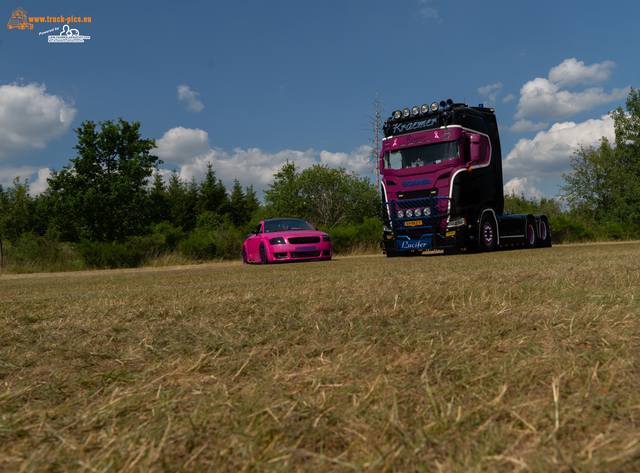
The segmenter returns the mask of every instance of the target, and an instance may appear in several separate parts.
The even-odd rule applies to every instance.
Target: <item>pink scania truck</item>
[[[415,255],[427,250],[444,250],[448,252],[486,252],[507,247],[551,247],[551,230],[546,216],[529,214],[517,215],[503,214],[504,196],[501,150],[497,122],[493,109],[481,106],[473,107],[448,100],[396,111],[385,123],[380,162],[382,202],[379,207],[378,215],[383,224],[383,237],[380,247],[388,256]]]

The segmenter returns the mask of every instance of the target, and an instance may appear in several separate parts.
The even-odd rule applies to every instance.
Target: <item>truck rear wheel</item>
[[[525,225],[525,248],[535,248],[537,245],[537,238],[535,222],[533,218],[527,218]]]
[[[481,219],[480,230],[479,247],[481,251],[486,252],[494,251],[496,247],[497,238],[497,234],[495,222],[489,213],[485,213]]]
[[[548,220],[544,217],[540,218],[539,231],[539,247],[552,247],[551,236],[551,232]]]

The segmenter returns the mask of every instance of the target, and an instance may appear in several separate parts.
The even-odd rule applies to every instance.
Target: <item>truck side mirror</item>
[[[470,152],[470,162],[478,162],[480,159],[480,136],[476,135],[471,135]]]

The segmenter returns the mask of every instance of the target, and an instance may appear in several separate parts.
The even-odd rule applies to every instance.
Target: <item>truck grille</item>
[[[302,244],[315,243],[319,243],[320,241],[320,237],[315,236],[317,237],[298,237],[290,238],[288,239],[290,244]]]

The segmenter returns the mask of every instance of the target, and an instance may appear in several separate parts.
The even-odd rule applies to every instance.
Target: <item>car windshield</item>
[[[402,169],[437,164],[444,161],[459,158],[459,149],[458,140],[445,142],[405,148],[391,151],[385,153],[384,162],[386,169]]]
[[[279,219],[275,220],[265,221],[264,224],[265,233],[281,231],[298,230],[315,230],[310,224],[303,220],[299,219]]]

